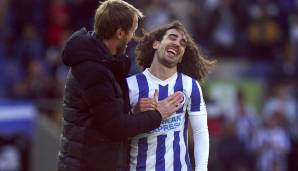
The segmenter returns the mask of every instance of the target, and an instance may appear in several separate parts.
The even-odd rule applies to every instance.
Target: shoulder
[[[126,78],[128,86],[130,90],[134,90],[138,89],[139,84],[142,84],[141,81],[142,80],[146,77],[145,76],[142,72],[140,73],[138,73],[134,75],[130,76]]]
[[[201,89],[200,83],[198,82],[199,81],[189,76],[182,73],[180,73],[183,81],[183,85],[184,89],[191,91],[195,88],[196,89]]]
[[[110,77],[112,73],[110,70],[101,63],[92,61],[85,61],[87,62],[83,62],[73,67],[72,66],[75,75],[78,76],[87,77],[85,78],[92,77],[97,77],[101,78]]]
[[[133,75],[132,75],[126,78],[127,82],[128,82],[132,81],[136,79],[136,76],[137,74]]]
[[[106,67],[101,63],[93,61],[85,61],[87,62],[83,62],[73,67],[75,70],[83,72],[84,71],[89,73],[90,74],[95,73],[93,72],[98,73],[104,73],[102,74],[109,72],[110,72],[108,68]]]
[[[189,76],[182,73],[179,73],[178,74],[179,77],[179,74],[181,74],[182,80],[187,83],[191,83],[193,79],[194,78],[192,78]]]
[[[91,61],[87,61],[85,62],[84,62],[72,67],[72,71],[74,76],[79,82],[90,85],[100,83],[98,82],[103,82],[107,80],[114,80],[113,76],[110,70],[102,64],[97,62]]]
[[[127,77],[126,79],[128,83],[133,82],[138,82],[138,81],[146,79],[147,81],[147,79],[146,75],[142,72],[138,73],[134,75]]]

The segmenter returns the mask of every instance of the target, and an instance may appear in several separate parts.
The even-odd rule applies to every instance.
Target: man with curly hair
[[[155,97],[157,101],[161,100],[178,91],[184,92],[184,96],[183,107],[170,117],[162,122],[160,126],[156,129],[147,133],[137,135],[131,139],[130,148],[130,170],[155,171],[186,171],[191,170],[188,148],[187,137],[188,120],[189,120],[193,131],[195,163],[195,171],[206,171],[207,167],[209,152],[209,135],[207,123],[207,114],[201,88],[199,82],[204,78],[215,62],[205,59],[196,45],[184,27],[180,22],[176,21],[156,29],[146,34],[140,39],[136,49],[137,58],[137,62],[143,72],[127,78],[131,106],[139,106],[138,110],[145,111],[154,109],[151,104],[152,98],[148,97]]]

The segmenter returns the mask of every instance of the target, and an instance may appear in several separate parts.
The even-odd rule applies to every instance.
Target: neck
[[[174,75],[177,71],[177,67],[175,67],[169,68],[163,65],[158,62],[156,57],[154,57],[153,61],[149,69],[150,69],[150,73],[156,77],[162,80],[165,80],[169,78]]]
[[[107,48],[108,48],[112,55],[116,55],[117,51],[117,44],[116,40],[112,39],[104,39],[103,42]]]

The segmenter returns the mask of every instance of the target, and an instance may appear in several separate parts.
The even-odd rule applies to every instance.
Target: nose
[[[177,46],[178,47],[183,47],[185,45],[183,45],[181,40],[179,39],[177,39],[173,41],[173,44]]]
[[[179,41],[175,40],[172,40],[170,43],[172,46],[179,47],[180,45]]]

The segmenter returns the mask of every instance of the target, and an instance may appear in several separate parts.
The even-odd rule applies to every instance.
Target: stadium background
[[[218,65],[202,85],[207,106],[210,137],[209,171],[251,171],[256,170],[279,171],[286,170],[293,171],[298,170],[298,123],[297,101],[298,61],[298,0],[140,0],[127,0],[132,4],[142,10],[146,17],[139,25],[147,30],[176,19],[180,20],[188,29],[201,49],[210,57],[218,60]],[[63,87],[68,68],[62,65],[60,58],[61,49],[68,36],[74,31],[82,27],[92,29],[94,11],[98,4],[98,0],[0,0],[0,170],[19,171],[55,171],[61,124],[61,105],[63,93]],[[131,42],[127,51],[133,62],[135,43]],[[138,72],[136,66],[132,64],[131,73]]]

